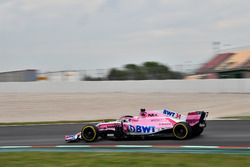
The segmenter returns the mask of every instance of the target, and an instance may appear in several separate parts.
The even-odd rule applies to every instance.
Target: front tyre
[[[84,126],[83,127],[81,132],[81,136],[84,141],[89,142],[93,142],[97,139],[99,135],[97,127],[93,125],[86,125]]]
[[[192,129],[191,128],[188,124],[184,122],[180,122],[180,123],[175,124],[173,128],[173,133],[176,138],[181,140],[186,139],[191,136]]]

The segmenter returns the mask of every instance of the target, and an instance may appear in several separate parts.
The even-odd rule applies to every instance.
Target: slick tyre
[[[190,137],[192,132],[192,130],[190,126],[186,123],[185,122],[181,122],[176,124],[175,124],[173,128],[173,133],[176,138],[180,140],[186,139]]]
[[[93,142],[97,139],[99,135],[97,127],[93,125],[86,125],[84,126],[83,127],[81,132],[81,136],[84,141],[89,142]]]

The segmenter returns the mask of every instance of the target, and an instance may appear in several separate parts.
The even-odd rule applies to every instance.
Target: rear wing
[[[193,126],[199,123],[205,123],[206,119],[208,116],[208,112],[200,111],[197,111],[193,112],[189,112],[187,116],[186,121],[190,126]]]

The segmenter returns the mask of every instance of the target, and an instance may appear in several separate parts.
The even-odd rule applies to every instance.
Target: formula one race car
[[[65,141],[70,142],[78,141],[83,140],[87,142],[92,142],[100,138],[106,138],[110,137],[118,139],[124,139],[132,137],[136,137],[141,136],[141,137],[152,136],[161,136],[170,135],[176,138],[181,140],[200,135],[203,131],[206,126],[206,117],[208,116],[208,112],[201,111],[189,112],[186,116],[179,113],[167,110],[168,109],[153,111],[146,111],[145,109],[141,109],[139,116],[124,116],[119,119],[115,121],[107,122],[101,122],[97,124],[87,124],[83,126],[82,131],[74,135],[65,135]]]

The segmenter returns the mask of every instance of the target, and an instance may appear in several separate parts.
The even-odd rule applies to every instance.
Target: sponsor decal
[[[162,119],[151,119],[151,122],[158,122],[162,121]]]
[[[169,122],[161,122],[163,123],[159,123],[159,125],[164,125],[168,127],[172,126],[173,125]]]
[[[164,110],[163,113],[164,114],[171,117],[178,119],[181,119],[181,114],[170,111],[166,110]]]
[[[155,132],[155,127],[153,126],[143,126],[139,125],[133,126],[134,125],[129,125],[129,132],[140,133],[151,133]]]
[[[150,113],[152,114],[148,114],[148,117],[154,117],[159,116],[155,113]]]

